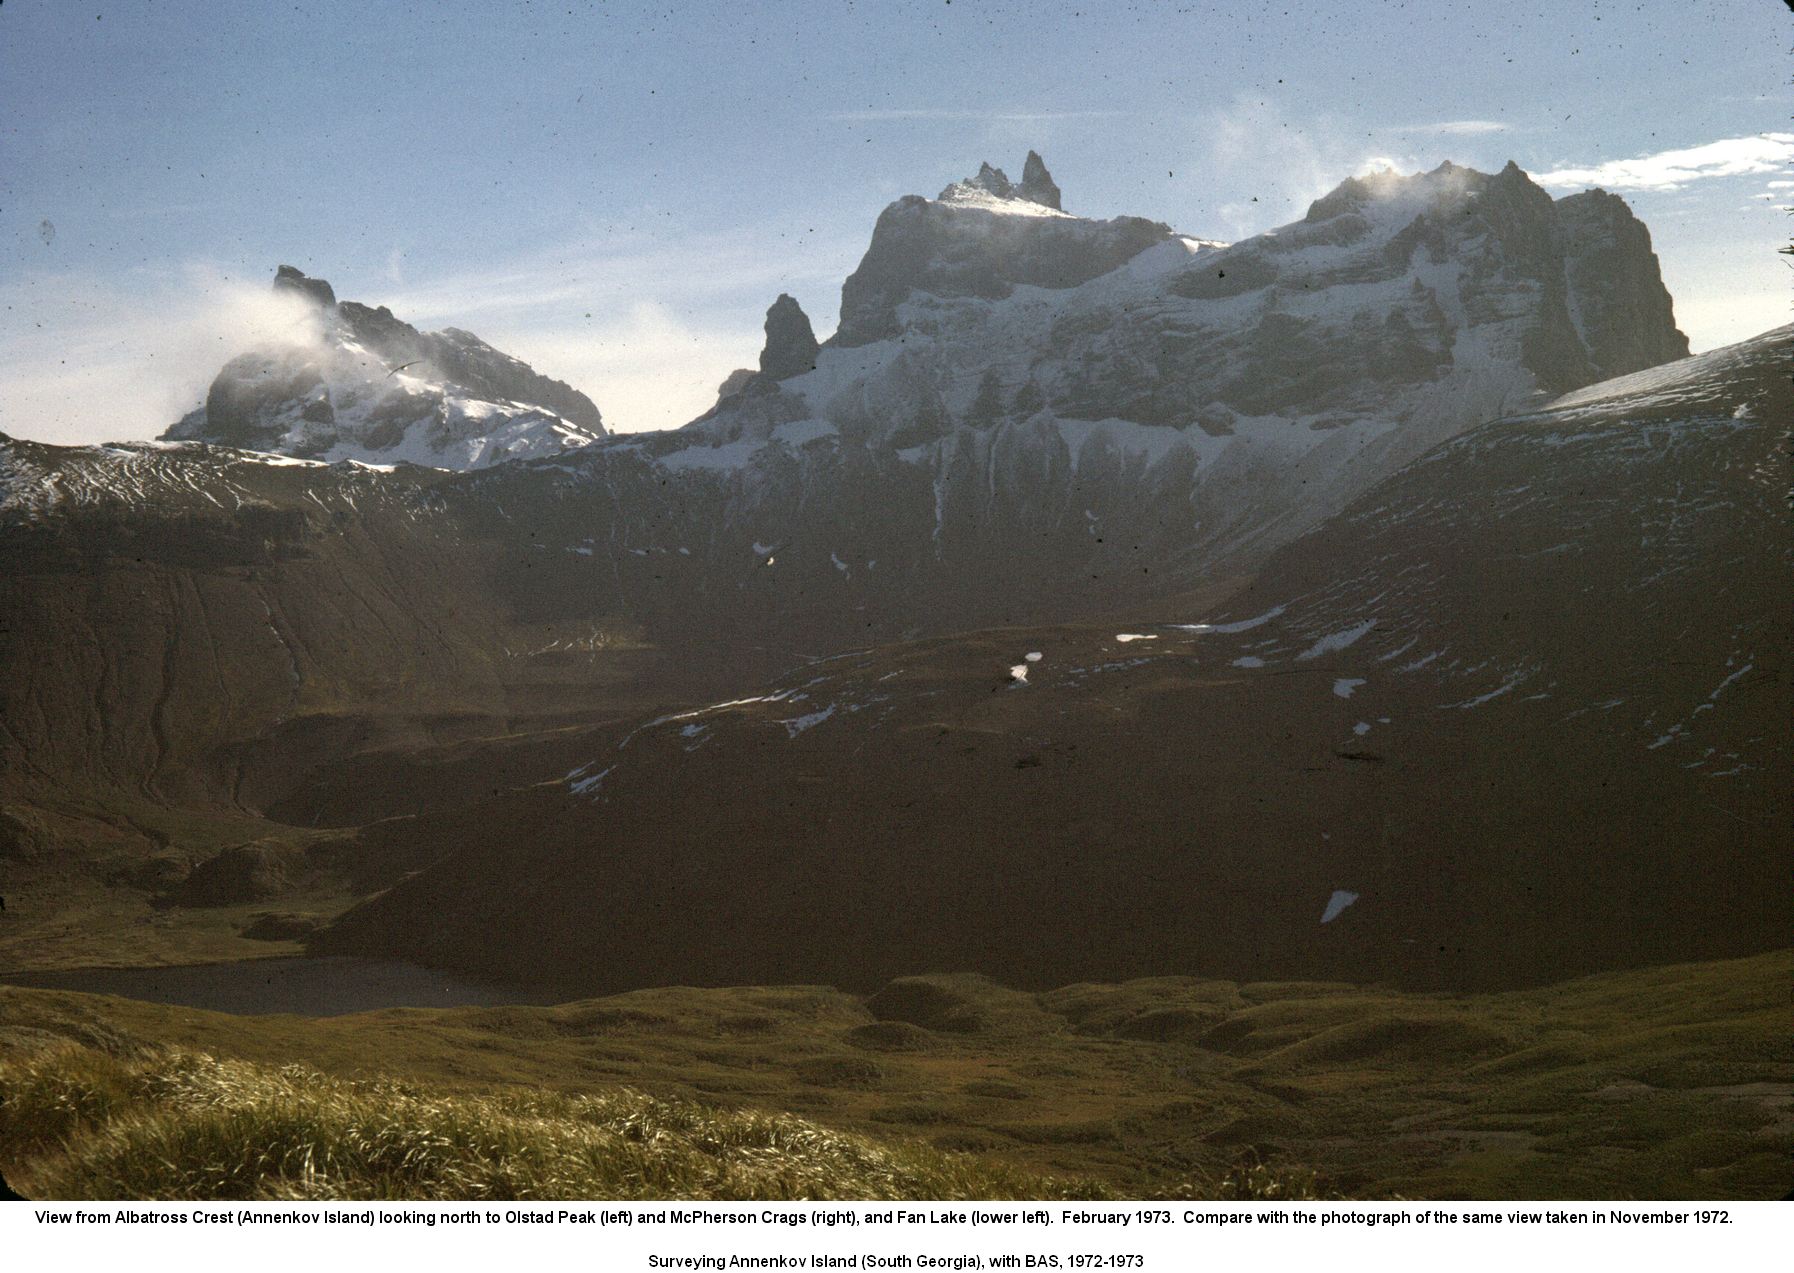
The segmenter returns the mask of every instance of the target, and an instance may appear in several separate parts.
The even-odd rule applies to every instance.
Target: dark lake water
[[[484,982],[414,964],[347,957],[300,957],[139,969],[85,969],[35,973],[0,974],[0,984],[111,995],[235,1014],[283,1014],[330,1016],[395,1007],[433,1008],[553,1003],[565,997],[532,988]]]

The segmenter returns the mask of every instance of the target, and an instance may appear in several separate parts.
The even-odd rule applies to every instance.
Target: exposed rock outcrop
[[[1624,200],[1598,188],[1556,201],[1557,220],[1563,236],[1572,321],[1595,369],[1603,378],[1688,356],[1690,343],[1675,325],[1671,298],[1663,283],[1647,227],[1633,215]]]
[[[784,380],[814,370],[820,347],[809,320],[796,300],[787,294],[782,293],[768,310],[765,320],[765,344],[760,355],[760,375],[774,381]]]
[[[230,848],[196,865],[175,894],[182,904],[200,907],[225,906],[266,899],[287,892],[311,870],[305,851],[285,844],[256,842]]]
[[[330,284],[325,280],[311,278],[293,266],[283,264],[278,266],[274,284],[275,290],[293,292],[322,307],[333,307],[336,303],[336,297]]]
[[[719,384],[717,392],[718,404],[742,391],[760,373],[748,368],[739,368],[734,370]]]
[[[1024,166],[1022,182],[1017,192],[1019,197],[1058,210],[1062,208],[1060,189],[1054,181],[1044,162],[1036,151],[1029,150]]]

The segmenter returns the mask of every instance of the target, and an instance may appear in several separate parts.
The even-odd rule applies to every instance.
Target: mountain
[[[666,466],[723,469],[750,464],[769,445],[892,453],[929,472],[934,506],[910,511],[936,538],[949,534],[945,520],[984,490],[1027,490],[1031,537],[1097,527],[1105,505],[1138,509],[1149,472],[1157,509],[1190,509],[1155,554],[1253,562],[1420,453],[1467,427],[1549,395],[1687,355],[1646,231],[1618,199],[1597,190],[1555,201],[1512,164],[1493,176],[1447,164],[1427,174],[1355,177],[1315,203],[1301,221],[1232,245],[1186,237],[1138,217],[1096,221],[1065,213],[1046,165],[1029,155],[1038,200],[990,165],[931,200],[904,197],[882,213],[863,261],[843,286],[840,327],[815,356],[815,370],[739,387],[701,420],[654,444]],[[1157,529],[1133,525],[1104,538],[1134,540]]]
[[[296,313],[294,340],[232,361],[176,440],[73,449],[0,439],[0,849],[42,876],[105,882],[180,848],[187,858],[330,829],[411,871],[464,832],[407,841],[406,824],[354,833],[377,820],[469,810],[468,836],[506,824],[478,801],[585,766],[618,728],[732,699],[795,692],[779,675],[857,650],[885,657],[973,630],[1079,624],[1104,615],[1202,615],[1261,576],[1274,554],[1465,429],[1607,374],[1646,367],[1684,352],[1644,229],[1618,201],[1595,193],[1554,201],[1513,167],[1491,176],[1459,168],[1348,181],[1292,226],[1230,246],[1185,237],[1151,221],[1073,216],[1045,164],[1032,154],[1018,185],[996,169],[887,209],[843,295],[841,330],[820,342],[795,297],[773,303],[759,369],[732,374],[705,416],[668,433],[603,437],[596,407],[461,332],[421,333],[288,268],[275,285]],[[965,673],[987,689],[984,637]],[[1115,790],[1140,756],[1118,746]]]
[[[330,285],[283,264],[273,281],[276,293],[296,303],[290,339],[233,357],[213,380],[204,405],[169,429],[164,440],[191,440],[312,459],[418,464],[461,470],[583,447],[606,435],[599,412],[588,397],[458,328],[423,333],[394,317],[390,310],[337,300]]]
[[[968,970],[1040,987],[1200,967],[1208,974],[1504,987],[1600,968],[1741,953],[1783,943],[1788,909],[1790,648],[1794,551],[1787,532],[1790,327],[1751,342],[1588,387],[1438,446],[1269,559],[1251,584],[1210,614],[1140,605],[1129,622],[1003,629],[847,653],[717,703],[648,716],[588,753],[561,778],[384,832],[442,857],[343,919],[323,947],[558,979],[585,989],[678,983],[801,982],[871,987],[906,970]]]

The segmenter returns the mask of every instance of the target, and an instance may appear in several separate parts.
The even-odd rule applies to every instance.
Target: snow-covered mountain
[[[582,393],[547,377],[460,328],[421,333],[387,310],[336,299],[331,285],[283,264],[276,273],[275,290],[304,302],[291,339],[233,357],[212,383],[204,405],[168,430],[166,440],[199,440],[242,449],[330,461],[403,462],[459,470],[554,454],[588,445],[606,435],[598,408]]]
[[[672,552],[718,533],[768,545],[814,542],[817,551],[785,557],[785,570],[862,570],[930,557],[924,573],[963,575],[969,552],[983,574],[1012,568],[996,545],[1023,546],[1047,568],[1037,582],[1116,577],[1118,544],[1160,559],[1160,582],[1249,566],[1421,452],[1473,424],[1578,386],[1685,355],[1646,231],[1620,200],[1595,190],[1555,201],[1512,164],[1493,176],[1446,164],[1428,174],[1355,177],[1315,203],[1301,221],[1229,246],[1138,218],[1090,219],[1069,213],[1047,165],[1031,151],[1019,184],[988,164],[932,199],[903,197],[881,214],[862,262],[843,284],[840,328],[820,345],[796,299],[782,295],[769,312],[759,371],[732,374],[713,410],[679,431],[607,439],[591,402],[462,332],[420,333],[382,311],[336,300],[328,285],[283,267],[276,286],[314,301],[318,339],[238,357],[218,376],[205,407],[167,435],[304,457],[473,468],[576,450],[598,506],[568,526],[572,547],[627,540],[637,549]],[[716,507],[721,526],[679,526],[680,543],[661,543],[667,520],[611,499],[641,461],[686,490],[686,508]],[[561,488],[561,477],[544,475],[524,485]]]
[[[1046,166],[1031,152],[1021,186],[988,165],[932,200],[906,196],[881,214],[865,259],[843,286],[840,329],[795,371],[731,382],[714,411],[678,433],[637,443],[670,469],[751,467],[774,441],[795,452],[821,445],[892,452],[932,473],[938,511],[957,503],[950,490],[963,476],[992,491],[1024,489],[1038,512],[1071,502],[1070,520],[1134,496],[1101,475],[1134,469],[1184,491],[1157,511],[1210,556],[1268,551],[1429,447],[1472,425],[1568,389],[1686,355],[1645,229],[1617,198],[1595,190],[1555,201],[1512,164],[1493,176],[1446,164],[1428,174],[1353,178],[1313,205],[1300,222],[1227,246],[1132,217],[1098,222],[1066,213]]]

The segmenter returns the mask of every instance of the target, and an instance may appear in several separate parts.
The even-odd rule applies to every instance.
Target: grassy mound
[[[723,1110],[622,1089],[575,1097],[514,1088],[463,1096],[385,1081],[346,1081],[297,1066],[272,1067],[177,1050],[158,1050],[123,1060],[89,1048],[60,1047],[0,1065],[0,1149],[29,1197],[126,1199],[542,1199],[583,1198],[834,1199],[1090,1197],[1108,1192],[1094,1182],[1041,1176],[995,1161],[837,1132],[789,1115]]]

